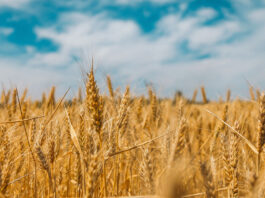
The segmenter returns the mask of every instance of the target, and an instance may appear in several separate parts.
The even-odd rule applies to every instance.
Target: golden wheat
[[[231,99],[231,90],[227,91],[225,101],[211,101],[207,99],[205,87],[201,87],[202,102],[196,100],[197,89],[190,100],[179,93],[173,98],[160,98],[151,87],[147,88],[149,97],[132,95],[128,86],[122,94],[117,88],[115,92],[109,75],[106,80],[109,91],[109,96],[102,94],[98,87],[92,66],[86,80],[86,92],[83,98],[80,87],[77,96],[67,101],[63,101],[66,94],[58,101],[55,96],[56,88],[52,87],[49,94],[43,93],[41,100],[32,101],[27,94],[27,89],[24,90],[20,100],[18,89],[2,91],[0,107],[0,197],[89,197],[93,198],[104,197],[134,196],[181,197],[265,197],[264,176],[265,172],[264,161],[265,95],[257,89],[255,97],[254,87],[250,87],[251,100]]]

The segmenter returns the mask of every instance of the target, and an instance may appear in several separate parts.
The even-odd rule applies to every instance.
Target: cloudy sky
[[[145,84],[151,82],[160,96],[172,96],[176,90],[181,90],[189,97],[195,88],[205,85],[208,95],[213,98],[223,95],[229,87],[233,96],[248,97],[248,81],[257,88],[265,89],[265,1],[239,0],[182,0],[70,0],[64,1],[42,0],[0,0],[0,79],[2,86],[6,88],[16,86],[20,88],[28,87],[33,96],[41,95],[41,91],[47,91],[51,85],[56,85],[60,95],[70,86],[74,95],[77,86],[82,85],[81,68],[87,68],[93,56],[95,64],[98,83],[103,91],[106,89],[105,78],[107,74],[111,76],[115,87],[122,87],[126,84],[130,84],[134,93],[142,93],[146,91]]]

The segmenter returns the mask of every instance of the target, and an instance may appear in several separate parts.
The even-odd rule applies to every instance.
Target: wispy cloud
[[[5,27],[0,27],[0,35],[7,36],[9,35],[14,31],[13,28]]]
[[[25,5],[31,1],[32,0],[1,0],[0,3],[0,9],[2,8],[6,8],[8,7],[18,9],[16,8],[21,8],[21,6],[27,6]]]
[[[116,0],[115,2],[118,4],[130,5],[134,5],[138,3],[149,2],[159,4],[163,4],[172,2],[172,0],[137,0],[133,1],[127,0]]]

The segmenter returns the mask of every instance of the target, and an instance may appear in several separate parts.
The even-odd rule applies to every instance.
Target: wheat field
[[[91,198],[108,197],[163,197],[167,198],[190,197],[205,197],[209,198],[226,197],[265,197],[265,174],[263,146],[265,142],[265,98],[263,93],[250,88],[251,100],[230,99],[231,91],[227,91],[225,100],[211,101],[207,100],[207,93],[202,86],[200,92],[204,101],[198,102],[195,97],[200,93],[195,89],[192,99],[188,99],[179,94],[172,99],[160,99],[152,88],[148,88],[148,97],[133,96],[128,86],[123,93],[113,89],[110,77],[105,80],[110,92],[104,95],[98,89],[92,67],[86,78],[86,91],[82,94],[80,89],[79,94],[70,100],[65,99],[66,94],[56,101],[54,86],[48,95],[44,93],[40,101],[32,101],[27,94],[27,90],[3,90],[1,97],[0,112],[0,187],[1,197],[87,197]]]

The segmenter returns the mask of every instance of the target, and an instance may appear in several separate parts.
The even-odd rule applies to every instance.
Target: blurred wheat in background
[[[128,86],[123,94],[113,88],[110,76],[106,80],[110,95],[102,95],[97,86],[92,66],[86,80],[85,96],[80,89],[77,97],[65,101],[65,95],[57,101],[55,95],[56,88],[52,87],[48,97],[43,92],[42,101],[32,101],[26,90],[20,95],[21,90],[3,90],[1,97],[0,116],[0,185],[1,197],[99,197],[144,196],[149,197],[153,196],[174,198],[175,197],[205,197],[209,198],[220,197],[265,197],[264,171],[265,115],[265,94],[250,88],[251,100],[230,99],[231,91],[227,91],[226,101],[208,101],[205,88],[201,87],[203,102],[196,102],[197,90],[195,90],[192,99],[188,99],[179,94],[172,99],[161,99],[150,86],[147,97],[133,96]]]

